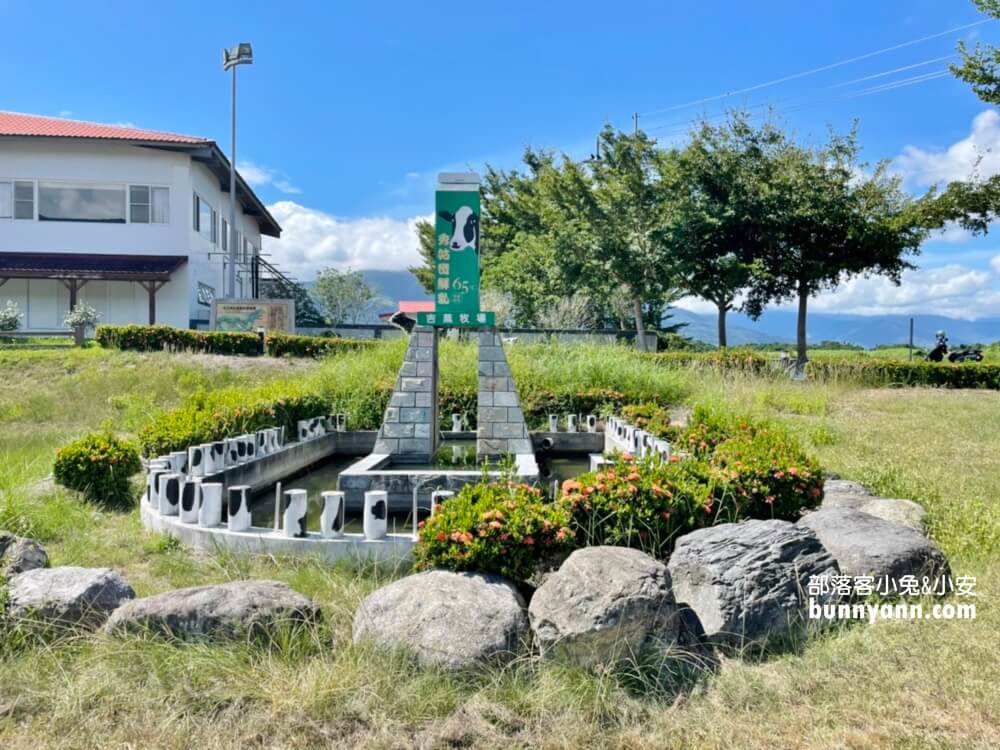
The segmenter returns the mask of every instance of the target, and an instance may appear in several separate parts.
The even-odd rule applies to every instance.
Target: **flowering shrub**
[[[523,484],[503,483],[466,485],[455,497],[436,508],[435,515],[420,524],[419,539],[414,551],[415,565],[418,569],[438,567],[458,571],[475,571],[499,574],[515,580],[528,580],[541,560],[569,551],[573,547],[574,535],[569,525],[569,514],[564,507],[545,501],[538,489]]]
[[[817,506],[822,498],[823,475],[815,459],[804,453],[795,441],[782,431],[757,427],[751,435],[749,428],[736,436],[722,442],[716,447],[709,460],[717,499],[722,504],[732,504],[739,516],[754,518],[776,518],[795,521],[803,509]]]
[[[637,462],[630,454],[623,454],[615,464],[564,482],[558,504],[569,512],[577,541],[583,546],[610,545],[634,547],[661,559],[666,557],[678,536],[718,521],[719,517],[705,464],[693,459],[657,464],[652,461]]]
[[[100,315],[96,309],[84,303],[78,303],[67,315],[64,320],[64,324],[67,328],[74,329],[86,329],[96,326],[99,320]]]
[[[5,306],[0,309],[0,331],[5,332],[15,331],[19,328],[23,320],[23,313],[20,312],[18,304],[12,300],[8,300]]]
[[[141,469],[139,454],[132,443],[117,438],[109,433],[92,433],[57,450],[53,471],[55,481],[68,488],[82,492],[89,501],[116,507],[129,507],[133,503],[128,479]]]
[[[653,403],[627,405],[621,409],[621,416],[632,425],[660,437],[665,437],[671,434],[669,413],[665,408]]]

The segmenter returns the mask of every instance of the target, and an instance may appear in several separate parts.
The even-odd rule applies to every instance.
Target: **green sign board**
[[[474,173],[439,174],[435,205],[435,278],[434,289],[435,313],[418,313],[418,323],[422,325],[447,326],[491,327],[496,323],[494,314],[480,311],[479,289],[480,211],[479,177]]]

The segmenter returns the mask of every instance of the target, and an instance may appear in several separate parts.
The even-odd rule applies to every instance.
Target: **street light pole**
[[[238,66],[234,64],[231,68],[232,72],[231,119],[230,198],[230,215],[228,231],[228,276],[226,284],[228,290],[227,297],[231,299],[236,297],[236,179],[236,96],[237,92],[236,75]]]
[[[231,299],[236,297],[236,264],[238,255],[237,240],[237,226],[236,222],[237,212],[236,155],[236,99],[237,95],[236,68],[242,64],[252,64],[253,60],[252,46],[248,43],[240,43],[232,48],[223,50],[224,70],[232,69],[231,116],[230,193],[230,218],[228,232],[228,265],[226,283],[226,296]]]

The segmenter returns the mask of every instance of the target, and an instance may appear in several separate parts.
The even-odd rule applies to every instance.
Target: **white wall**
[[[218,212],[220,232],[222,218],[229,218],[228,197],[207,167],[184,154],[108,142],[29,138],[0,140],[0,181],[15,180],[110,183],[164,186],[170,188],[169,221],[165,224],[110,224],[75,222],[42,222],[0,218],[0,251],[25,252],[95,253],[188,256],[188,262],[172,275],[171,281],[157,293],[157,322],[186,327],[191,319],[208,321],[210,308],[197,304],[197,281],[210,285],[220,298],[224,287],[222,248],[203,238],[193,230],[193,190]],[[12,280],[0,288],[0,302],[14,298],[26,314],[25,327],[37,329],[60,328],[68,305],[68,292],[60,282],[49,280]],[[127,282],[87,282],[79,297],[97,308],[107,322],[148,322],[148,295],[139,284]],[[240,230],[258,249],[261,243],[257,220],[241,214]]]

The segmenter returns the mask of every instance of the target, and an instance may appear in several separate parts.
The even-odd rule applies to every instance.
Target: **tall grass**
[[[322,564],[314,560],[198,554],[142,528],[136,516],[83,506],[72,494],[36,484],[52,447],[104,420],[124,431],[184,397],[176,378],[188,377],[207,389],[289,376],[340,392],[369,392],[374,386],[391,384],[404,348],[396,342],[355,356],[341,357],[289,371],[246,360],[239,370],[218,373],[218,364],[164,354],[22,352],[28,376],[1,355],[0,409],[15,403],[46,422],[37,443],[0,436],[13,462],[0,467],[0,525],[44,538],[53,563],[116,567],[142,596],[191,585],[251,578],[282,580],[318,601],[327,617],[322,625],[276,635],[271,643],[173,644],[147,638],[119,639],[70,632],[47,642],[0,640],[0,748],[20,748],[467,747],[493,748],[884,747],[986,748],[1000,746],[1000,609],[990,604],[1000,599],[1000,399],[990,392],[925,389],[863,389],[848,382],[821,384],[661,367],[642,357],[610,347],[553,347],[513,343],[506,348],[521,388],[604,387],[660,396],[669,403],[710,403],[779,420],[800,437],[831,471],[870,483],[881,493],[913,498],[926,505],[932,534],[951,557],[956,575],[976,575],[979,609],[976,621],[885,623],[834,628],[784,650],[711,660],[693,653],[668,662],[637,658],[616,669],[596,673],[554,665],[530,656],[477,675],[454,675],[419,668],[400,654],[351,643],[350,620],[360,599],[405,570]],[[475,347],[444,341],[441,352],[445,387],[475,387]],[[3,421],[13,434],[27,436],[32,420],[16,415]]]

